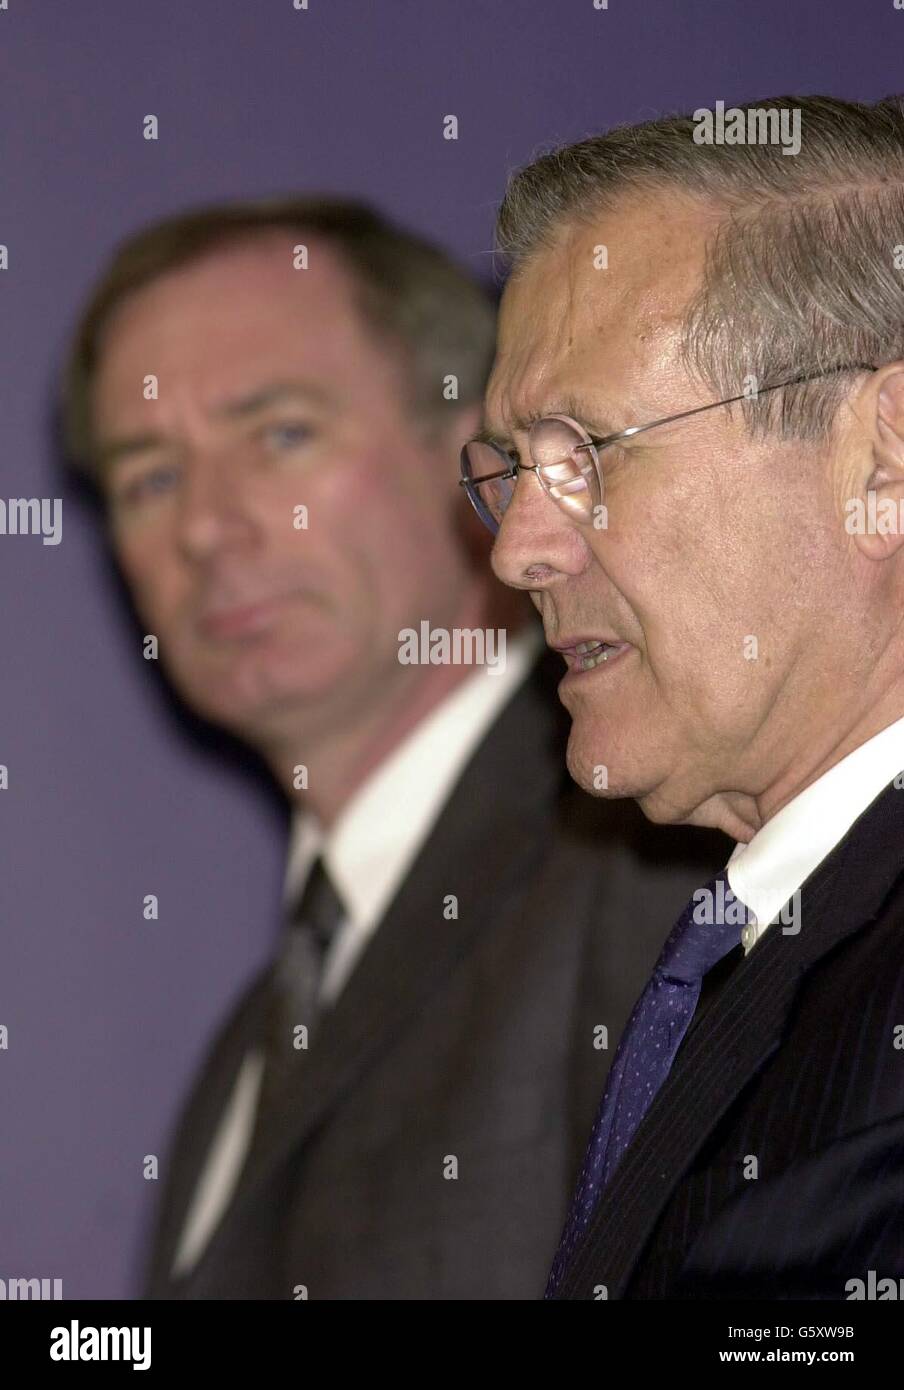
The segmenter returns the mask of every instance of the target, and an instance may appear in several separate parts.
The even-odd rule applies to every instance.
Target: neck
[[[405,667],[405,680],[395,680],[386,686],[382,699],[370,698],[367,708],[331,726],[328,716],[316,730],[308,719],[260,750],[291,803],[312,811],[323,829],[329,829],[364,782],[449,695],[472,675],[474,667],[450,664]],[[487,592],[484,585],[467,598],[449,627],[468,628],[505,628],[509,639],[524,628],[528,616],[522,595],[506,590]],[[294,787],[294,767],[300,763],[307,767],[308,789],[300,790]]]
[[[858,702],[853,699],[835,711],[835,720],[830,724],[813,719],[799,720],[798,727],[806,730],[808,743],[791,758],[785,758],[781,770],[766,789],[756,795],[735,793],[714,796],[699,806],[689,822],[720,829],[738,841],[748,842],[759,829],[804,790],[868,740],[904,716],[904,679],[899,670],[882,680],[879,673],[869,684],[869,691]],[[889,781],[898,769],[889,769]]]

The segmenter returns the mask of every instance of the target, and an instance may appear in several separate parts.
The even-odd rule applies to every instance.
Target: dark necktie
[[[669,934],[650,979],[633,1010],[616,1051],[575,1194],[549,1278],[545,1297],[553,1296],[577,1244],[587,1228],[601,1190],[611,1176],[668,1073],[693,1016],[706,972],[740,943],[741,928],[749,918],[743,904],[732,894],[724,871],[697,893]]]
[[[251,1148],[255,1148],[262,1136],[284,1121],[284,1106],[321,1012],[318,1001],[325,957],[336,930],[345,915],[345,909],[319,856],[312,865],[300,899],[283,932],[277,957],[272,970],[266,1021],[264,1068]],[[301,1025],[306,1031],[296,1033]]]

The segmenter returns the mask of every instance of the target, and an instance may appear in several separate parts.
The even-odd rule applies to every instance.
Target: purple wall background
[[[163,1153],[178,1102],[217,1020],[271,946],[277,926],[285,830],[283,813],[254,766],[183,720],[140,650],[137,630],[114,583],[93,512],[66,486],[54,448],[49,405],[64,336],[90,282],[115,240],[144,221],[205,199],[315,188],[365,196],[444,243],[480,273],[488,273],[493,217],[506,172],[544,146],[671,110],[800,90],[871,99],[904,88],[904,15],[888,0],[616,0],[604,12],[587,0],[314,0],[297,13],[289,0],[84,0],[10,0],[0,17],[0,241],[10,247],[10,269],[0,276],[0,496],[64,497],[63,544],[44,547],[37,537],[0,537],[0,761],[10,766],[10,789],[0,793],[0,1022],[9,1028],[9,1049],[0,1053],[0,1277],[62,1277],[66,1297],[134,1297],[147,1230],[161,1184],[142,1179],[142,1155]],[[143,141],[140,121],[151,111],[161,120],[158,143]],[[143,921],[142,896],[159,894],[160,921]],[[442,140],[442,117],[459,115],[459,142]]]

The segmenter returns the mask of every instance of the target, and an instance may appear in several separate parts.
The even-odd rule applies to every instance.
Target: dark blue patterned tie
[[[601,1189],[607,1182],[666,1077],[693,1016],[705,973],[740,942],[741,927],[749,920],[745,907],[732,893],[724,871],[696,893],[668,937],[650,979],[635,1006],[616,1052],[575,1193],[544,1296],[551,1297],[556,1291],[575,1248],[587,1228]]]

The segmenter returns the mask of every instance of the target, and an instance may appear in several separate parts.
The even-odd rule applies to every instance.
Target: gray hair
[[[769,98],[731,108],[745,112],[800,112],[800,150],[789,158],[777,143],[696,143],[694,117],[677,115],[611,131],[544,154],[511,178],[498,216],[496,245],[514,274],[534,255],[553,245],[565,225],[584,224],[633,193],[674,191],[710,204],[723,214],[707,247],[702,283],[688,305],[680,347],[685,367],[722,398],[742,393],[746,377],[762,387],[796,377],[861,363],[876,365],[904,358],[904,102],[893,96],[871,105],[811,96]],[[742,406],[752,432],[816,440],[825,438],[851,382],[842,374],[767,394]]]

